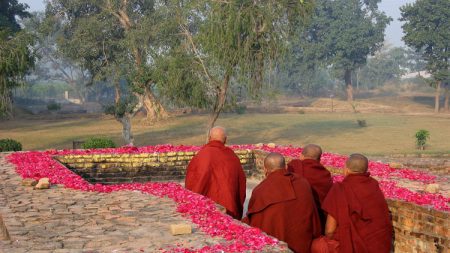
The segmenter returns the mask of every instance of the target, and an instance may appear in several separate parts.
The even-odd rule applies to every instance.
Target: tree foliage
[[[83,104],[88,96],[88,90],[93,84],[92,76],[88,70],[73,60],[63,55],[62,50],[58,50],[58,45],[57,41],[62,35],[62,19],[56,20],[52,18],[52,22],[45,18],[45,13],[37,12],[33,14],[28,18],[23,21],[24,29],[35,37],[35,43],[34,48],[37,58],[36,65],[32,73],[32,76],[27,79],[31,85],[37,82],[65,82],[70,88],[71,92],[75,93]]]
[[[400,20],[405,22],[402,27],[404,31],[405,35],[403,39],[407,45],[422,53],[422,55],[426,62],[426,68],[433,76],[436,81],[432,84],[436,87],[435,104],[435,113],[439,112],[439,105],[441,82],[450,82],[450,64],[449,60],[450,56],[450,2],[446,0],[419,0],[412,4],[407,4],[401,8],[401,16]],[[449,93],[447,86],[445,107],[448,109]]]
[[[402,7],[400,20],[405,22],[402,27],[405,34],[403,39],[406,44],[411,47],[422,53],[423,58],[427,61],[426,67],[433,75],[436,80],[444,80],[450,78],[450,65],[449,61],[450,57],[450,2],[446,0],[418,0],[413,4],[408,4]]]
[[[378,9],[378,3],[382,0],[318,0],[316,6],[313,16],[309,25],[304,31],[301,36],[302,52],[306,57],[306,59],[315,59],[333,67],[340,74],[339,77],[344,78],[347,88],[347,96],[348,100],[353,100],[352,74],[355,69],[365,64],[368,56],[373,54],[383,46],[384,36],[384,31],[391,19]]]
[[[155,95],[157,84],[156,63],[160,62],[159,58],[167,55],[170,43],[168,34],[171,30],[170,26],[176,23],[168,17],[168,10],[164,1],[150,0],[99,0],[95,1],[79,0],[53,0],[48,3],[46,12],[47,16],[46,21],[51,28],[53,24],[61,24],[60,31],[57,41],[58,50],[62,56],[71,60],[81,69],[86,69],[94,81],[108,81],[116,86],[116,94],[115,105],[117,112],[112,114],[124,125],[124,137],[127,143],[132,143],[131,126],[131,119],[143,106],[146,110],[148,119],[152,121],[165,116],[165,110]],[[128,85],[124,92],[119,83],[123,81]],[[132,110],[122,110],[132,106]]]
[[[34,64],[34,57],[30,47],[33,41],[33,37],[25,32],[21,31],[20,26],[16,19],[16,17],[24,18],[29,16],[29,12],[26,12],[27,5],[18,3],[17,0],[10,0],[0,2],[0,117],[8,117],[12,116],[12,89],[18,86],[22,83],[23,78],[27,72]]]
[[[380,86],[390,81],[399,81],[402,75],[406,73],[409,69],[410,62],[408,58],[408,51],[403,48],[399,47],[393,48],[384,48],[375,54],[374,57],[369,58],[367,63],[360,71],[360,82],[368,88]]]
[[[176,15],[184,39],[181,46],[185,51],[186,59],[190,59],[193,63],[184,65],[191,70],[183,70],[184,73],[191,73],[191,77],[205,88],[206,100],[210,102],[200,104],[208,105],[212,112],[208,125],[208,129],[212,127],[229,97],[229,92],[234,85],[244,84],[251,95],[256,98],[264,84],[266,70],[273,66],[283,51],[290,31],[295,20],[305,16],[311,8],[311,1],[295,1],[291,0],[275,1],[260,1],[240,0],[218,1],[193,0],[184,2],[176,7]]]

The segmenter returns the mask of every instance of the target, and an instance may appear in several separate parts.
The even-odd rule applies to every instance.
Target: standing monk
[[[317,145],[313,144],[307,144],[303,149],[300,155],[300,159],[295,159],[291,161],[288,165],[288,170],[297,174],[303,177],[308,181],[311,186],[315,202],[318,209],[320,219],[322,225],[322,229],[324,229],[326,220],[326,213],[321,208],[323,200],[324,200],[328,192],[331,188],[333,183],[331,176],[331,174],[320,162],[322,151],[321,147]]]
[[[284,157],[278,153],[271,153],[264,159],[264,167],[266,178],[253,190],[248,209],[247,216],[243,221],[251,226],[259,228],[263,231],[272,236],[287,243],[290,249],[298,253],[309,253],[312,240],[321,234],[320,222],[317,211],[309,184],[306,180],[293,173],[287,171]]]
[[[344,253],[389,253],[391,248],[392,232],[392,225],[387,204],[383,194],[376,180],[371,177],[368,172],[368,159],[364,156],[360,154],[352,154],[346,162],[346,167],[344,171],[345,177],[343,181],[334,185],[328,194],[323,203],[322,207],[328,214],[325,232],[327,237],[333,238],[339,242],[339,252]]]
[[[235,219],[242,219],[243,205],[245,200],[246,190],[246,178],[239,159],[231,149],[225,146],[227,137],[225,129],[221,127],[215,127],[210,130],[209,137],[209,141],[193,158],[188,165],[185,183],[187,189],[205,196],[211,199],[225,208],[227,213]]]

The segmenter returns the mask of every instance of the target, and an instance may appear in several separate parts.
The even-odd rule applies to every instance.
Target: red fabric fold
[[[221,141],[211,141],[202,148],[193,158],[188,165],[185,182],[185,187],[190,190],[208,197],[217,203],[226,208],[228,214],[237,219],[242,219],[243,205],[245,200],[246,190],[246,178],[239,159],[236,155],[233,150],[227,147]]]
[[[305,160],[293,159],[288,165],[288,170],[297,174],[303,177],[308,181],[311,186],[313,194],[316,204],[318,208],[319,215],[322,225],[323,230],[325,225],[326,219],[326,213],[322,210],[321,206],[325,198],[332,186],[333,182],[331,177],[331,173],[318,161],[313,159],[303,159]]]
[[[253,227],[257,227],[268,234],[287,243],[290,249],[296,252],[309,253],[312,240],[321,234],[320,222],[310,187],[307,181],[299,176],[284,170],[279,170],[272,173],[253,190],[246,219],[243,220]]]
[[[340,247],[340,252],[345,253],[389,253],[391,248],[392,234],[392,225],[387,204],[383,194],[380,189],[377,181],[367,174],[353,174],[348,176],[340,183],[335,183],[325,199],[322,208],[337,220],[338,226],[334,237],[339,241]]]

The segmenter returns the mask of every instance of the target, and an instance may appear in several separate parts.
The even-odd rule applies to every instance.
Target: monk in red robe
[[[268,234],[282,241],[286,242],[291,250],[298,253],[309,253],[313,238],[320,236],[321,232],[320,221],[309,184],[305,179],[293,173],[287,171],[284,157],[277,153],[271,153],[264,159],[264,166],[266,177],[259,185],[254,188],[249,204],[247,216],[243,221],[251,226],[256,227]]]
[[[352,154],[346,162],[346,167],[344,171],[345,177],[341,183],[334,184],[324,201],[322,207],[328,214],[325,231],[326,237],[339,241],[339,253],[389,253],[391,249],[392,233],[392,225],[386,201],[377,181],[371,177],[368,172],[368,159],[364,156],[360,154]]]
[[[205,196],[211,199],[226,209],[227,214],[236,219],[241,219],[243,212],[243,204],[245,200],[246,192],[246,177],[239,159],[236,155],[233,150],[225,146],[227,136],[224,128],[220,127],[215,127],[210,130],[209,137],[209,141],[193,158],[188,165],[185,183],[187,189]]]
[[[288,170],[297,174],[303,177],[308,181],[311,186],[315,202],[318,209],[320,219],[322,225],[322,229],[324,229],[327,215],[321,208],[322,203],[326,196],[328,192],[331,188],[333,183],[330,172],[320,163],[321,156],[322,154],[322,150],[320,146],[313,144],[307,144],[303,149],[300,155],[300,159],[295,159],[291,161],[288,165]]]

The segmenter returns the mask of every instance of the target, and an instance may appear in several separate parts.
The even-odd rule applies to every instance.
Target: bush
[[[111,139],[105,138],[96,138],[94,137],[89,139],[82,144],[82,148],[84,149],[99,148],[115,148],[116,146],[116,145]]]
[[[47,105],[47,109],[50,111],[57,111],[61,109],[61,105],[57,103],[53,102],[48,104]]]
[[[244,105],[237,105],[235,109],[235,112],[238,114],[245,114],[247,109],[248,108]]]
[[[22,149],[22,144],[19,142],[15,140],[11,139],[0,139],[0,152],[15,151],[21,151]]]
[[[424,150],[427,141],[430,137],[430,135],[429,131],[422,129],[418,131],[417,131],[415,135],[417,147],[422,150]]]
[[[367,124],[366,120],[363,120],[357,119],[357,122],[360,127],[366,127],[367,125]]]

